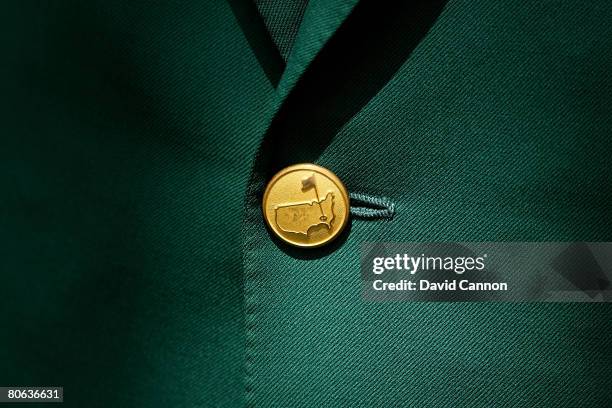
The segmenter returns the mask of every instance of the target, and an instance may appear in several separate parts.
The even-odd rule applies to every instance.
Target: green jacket
[[[302,0],[269,2],[261,0],[151,1],[12,1],[2,3],[0,162],[0,386],[63,386],[67,407],[605,407],[612,401],[612,312],[608,304],[568,304],[365,302],[360,295],[359,246],[367,241],[612,241],[612,2],[607,0],[449,1]],[[359,216],[371,204],[355,202],[351,223],[333,244],[317,249],[290,248],[271,236],[262,220],[261,199],[267,180],[282,167],[301,162],[318,163],[337,174],[351,193],[387,201],[387,213],[372,217]]]

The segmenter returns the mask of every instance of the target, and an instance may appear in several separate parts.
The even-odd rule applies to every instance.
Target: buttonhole
[[[350,211],[351,215],[357,218],[372,220],[381,219],[392,219],[395,211],[395,204],[389,199],[385,197],[368,195],[369,194],[355,193],[350,193]]]

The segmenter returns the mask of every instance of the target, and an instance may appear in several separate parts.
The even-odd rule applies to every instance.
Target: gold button
[[[289,244],[301,247],[316,247],[326,244],[338,236],[346,225],[349,217],[349,196],[345,187],[335,174],[325,168],[312,164],[298,164],[286,168],[277,173],[268,184],[263,197],[263,207],[264,217],[271,230],[280,238]]]

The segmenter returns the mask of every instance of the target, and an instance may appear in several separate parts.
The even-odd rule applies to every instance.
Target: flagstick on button
[[[312,175],[302,180],[302,190],[305,191],[309,190],[310,188],[314,188],[317,203],[318,203],[321,213],[321,215],[320,220],[325,221],[327,218],[323,212],[320,201],[319,200],[319,195],[317,189],[315,178],[315,173],[312,173]]]
[[[263,213],[267,224],[274,234],[287,243],[301,247],[317,247],[328,243],[340,234],[348,222],[349,214],[349,199],[347,190],[337,176],[325,168],[312,164],[299,164],[283,169],[271,179],[264,194],[263,205]],[[307,192],[312,189],[316,199],[309,198]]]

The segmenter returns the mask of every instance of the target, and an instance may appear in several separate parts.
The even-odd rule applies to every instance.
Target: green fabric
[[[109,1],[11,1],[2,4],[2,131],[0,137],[0,254],[0,311],[0,385],[64,385],[67,407],[344,407],[349,406],[604,407],[612,400],[612,312],[607,304],[367,303],[360,298],[359,245],[365,241],[612,241],[612,165],[610,161],[612,4],[606,0],[578,1],[493,2],[481,0],[386,2],[370,0],[309,0],[283,72],[271,56],[265,35],[255,38],[257,19],[244,18],[249,8],[239,1],[135,2]],[[337,173],[351,192],[389,198],[396,206],[393,220],[353,220],[341,237],[328,247],[306,251],[287,247],[271,237],[262,222],[260,202],[266,181],[281,167],[300,162],[315,162]]]
[[[530,2],[528,7],[516,2],[458,1],[446,5],[424,0],[390,8],[362,0],[297,82],[269,129],[255,164],[245,226],[245,253],[248,344],[247,397],[252,407],[337,406],[600,407],[612,400],[612,314],[607,304],[500,304],[364,303],[360,297],[359,246],[363,241],[608,241],[612,238],[610,136],[612,84],[610,80],[612,34],[609,2]],[[354,221],[342,240],[330,247],[308,252],[284,246],[266,234],[259,204],[265,183],[279,168],[298,162],[315,162],[334,171],[351,191],[389,197],[397,206],[393,221]]]
[[[231,407],[244,405],[244,332],[240,222],[250,164],[270,112],[266,101],[273,99],[273,90],[226,2],[20,1],[2,3],[2,93],[0,149],[0,235],[0,308],[3,316],[0,331],[0,385],[64,385],[67,407]]]
[[[294,0],[288,1],[266,0],[255,0],[257,7],[263,18],[267,28],[285,62],[289,55],[303,16],[308,0]]]
[[[359,0],[309,0],[299,29],[296,35],[290,57],[279,84],[277,93],[280,100],[284,100],[315,57],[339,27],[346,19]]]

